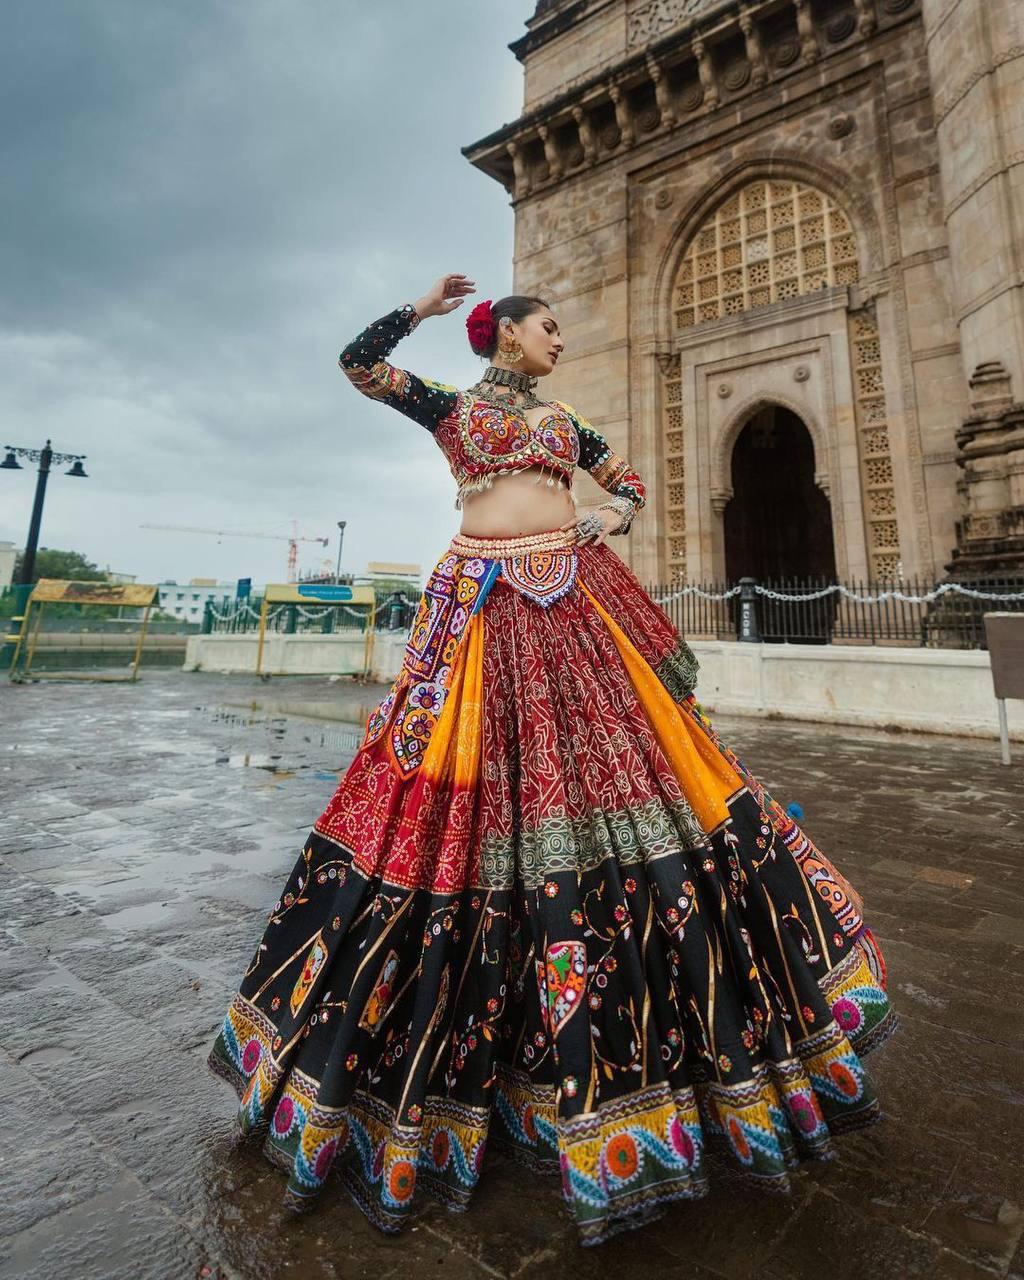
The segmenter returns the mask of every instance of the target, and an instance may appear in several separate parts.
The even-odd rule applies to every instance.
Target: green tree
[[[79,552],[44,548],[40,548],[37,552],[35,564],[35,580],[42,578],[62,580],[93,581],[105,581],[107,577],[105,572]],[[15,580],[19,579],[23,556],[23,552],[18,555],[15,568]]]

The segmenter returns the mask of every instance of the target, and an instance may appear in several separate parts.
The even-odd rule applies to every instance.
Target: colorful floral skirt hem
[[[862,1060],[899,1026],[886,993],[886,964],[855,890],[719,737],[693,697],[697,661],[669,620],[609,547],[500,546],[459,536],[435,567],[420,602],[402,671],[367,723],[363,742],[327,808],[310,832],[227,1013],[208,1062],[239,1093],[239,1124],[288,1175],[285,1202],[298,1211],[314,1206],[328,1180],[340,1179],[372,1222],[385,1231],[401,1230],[422,1191],[456,1209],[467,1208],[490,1141],[536,1169],[556,1172],[582,1244],[594,1244],[657,1216],[673,1201],[698,1198],[720,1174],[784,1193],[799,1161],[832,1157],[832,1137],[878,1121],[881,1105]]]

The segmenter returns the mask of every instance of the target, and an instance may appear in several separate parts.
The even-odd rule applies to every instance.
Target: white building
[[[17,550],[14,543],[6,541],[0,541],[0,592],[12,585]]]
[[[236,583],[219,583],[210,579],[192,579],[187,585],[172,581],[161,583],[158,587],[158,607],[161,612],[168,614],[188,623],[202,623],[207,601],[213,601],[216,608],[223,608],[225,604],[234,601],[236,594]]]

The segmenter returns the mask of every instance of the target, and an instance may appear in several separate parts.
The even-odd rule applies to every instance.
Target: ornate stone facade
[[[514,289],[544,295],[558,315],[567,344],[551,392],[578,405],[649,480],[650,504],[621,550],[644,580],[730,578],[751,570],[742,552],[773,529],[737,538],[733,494],[755,474],[781,495],[777,522],[806,524],[820,538],[823,494],[840,577],[1024,570],[1024,113],[1024,6],[1013,0],[541,0],[524,36],[510,46],[524,66],[524,109],[519,119],[464,149],[468,159],[507,188],[516,214]]]

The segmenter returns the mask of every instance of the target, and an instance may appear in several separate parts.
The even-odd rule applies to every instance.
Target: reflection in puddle
[[[215,763],[224,764],[234,768],[245,768],[249,767],[267,770],[276,773],[281,772],[281,768],[278,762],[281,756],[265,753],[249,752],[218,756]]]
[[[339,774],[355,754],[364,734],[364,721],[322,723],[290,715],[273,714],[256,709],[238,710],[222,705],[201,705],[194,708],[191,714],[209,723],[228,727],[235,731],[233,739],[222,746],[214,763],[237,769],[254,769],[273,774],[275,781],[288,780],[301,772],[316,779],[336,783]]]

